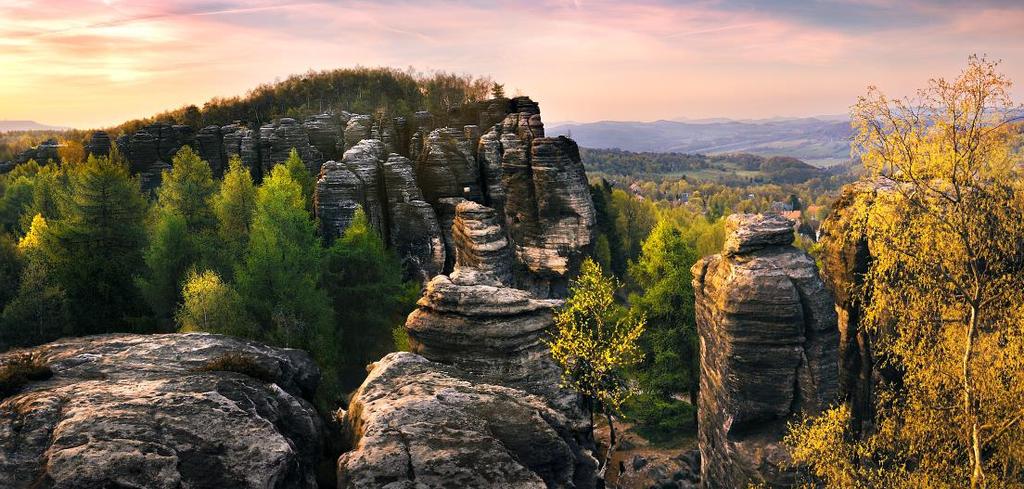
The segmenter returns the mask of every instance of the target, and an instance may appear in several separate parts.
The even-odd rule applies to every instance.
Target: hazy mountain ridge
[[[67,130],[67,127],[55,126],[43,124],[29,120],[0,120],[0,133],[10,131],[56,131]]]
[[[553,134],[570,134],[582,147],[597,148],[615,148],[638,152],[670,152],[712,154],[743,152],[765,156],[790,156],[818,166],[829,166],[849,159],[849,141],[852,131],[847,120],[837,120],[836,115],[790,119],[780,118],[754,121],[720,120],[716,119],[687,122],[664,120],[650,122],[606,121],[556,125],[548,129]]]

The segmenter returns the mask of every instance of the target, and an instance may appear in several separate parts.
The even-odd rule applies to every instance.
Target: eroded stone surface
[[[0,487],[88,488],[109,487],[181,488],[316,488],[315,469],[323,437],[322,422],[309,402],[319,380],[319,371],[305,351],[274,348],[230,337],[205,334],[174,334],[166,335],[107,335],[61,340],[29,350],[54,372],[51,379],[30,383],[19,392],[0,401]],[[230,353],[248,358],[259,379],[243,373],[203,370],[210,361]],[[10,361],[14,352],[0,356],[0,362]]]
[[[702,459],[702,480],[707,487],[743,487],[752,482],[775,487],[792,487],[796,470],[788,466],[789,455],[781,441],[786,431],[786,423],[821,410],[836,399],[838,386],[836,315],[832,295],[819,277],[813,258],[790,245],[793,223],[775,216],[740,215],[728,218],[730,231],[723,254],[703,258],[693,268],[698,333],[700,338],[701,370],[698,409],[699,441]]]
[[[497,487],[538,488],[593,487],[593,457],[578,445],[570,422],[564,415],[548,406],[544,399],[507,387],[483,383],[454,368],[432,362],[412,353],[391,353],[374,365],[367,379],[355,394],[342,420],[355,449],[342,455],[338,465],[338,488],[411,488],[434,487],[485,488]]]

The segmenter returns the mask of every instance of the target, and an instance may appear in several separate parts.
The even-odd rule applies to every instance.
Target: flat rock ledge
[[[317,488],[315,471],[324,437],[323,423],[310,402],[319,380],[319,370],[306,352],[270,347],[240,339],[211,334],[192,333],[157,335],[104,335],[61,340],[30,349],[0,354],[0,366],[32,358],[32,363],[53,372],[49,378],[29,383],[0,401],[0,488],[145,488],[149,489],[210,488]]]

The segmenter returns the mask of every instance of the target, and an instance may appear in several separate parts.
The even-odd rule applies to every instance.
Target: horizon
[[[549,121],[597,122],[721,118],[735,119],[801,118],[844,113],[871,84],[893,96],[906,96],[935,76],[955,78],[969,55],[977,53],[1004,60],[1001,68],[1012,79],[1024,79],[1024,30],[1024,6],[1001,0],[968,3],[912,1],[894,7],[881,0],[820,0],[813,6],[782,0],[763,3],[735,0],[693,2],[647,1],[631,5],[601,1],[514,2],[500,6],[481,7],[460,2],[309,2],[277,4],[265,0],[187,1],[165,6],[156,2],[126,3],[117,1],[0,2],[0,71],[19,74],[0,81],[0,120],[30,120],[43,124],[84,129],[104,127],[210,99],[240,95],[257,85],[307,71],[359,66],[391,66],[491,76],[511,93],[528,95],[541,104]]]

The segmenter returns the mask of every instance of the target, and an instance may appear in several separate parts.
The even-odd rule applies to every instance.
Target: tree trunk
[[[974,341],[977,335],[977,307],[972,303],[965,342],[965,347],[962,366],[963,393],[964,412],[968,421],[971,425],[970,430],[971,448],[970,459],[972,464],[971,489],[978,489],[984,479],[984,474],[981,454],[982,450],[977,417],[974,404],[973,381],[973,374],[971,364],[972,357],[974,353]]]
[[[606,411],[605,414],[609,427],[609,444],[606,451],[605,459],[600,468],[598,476],[602,482],[605,481],[607,469],[609,465],[616,447],[617,441],[613,419],[610,413]]]

